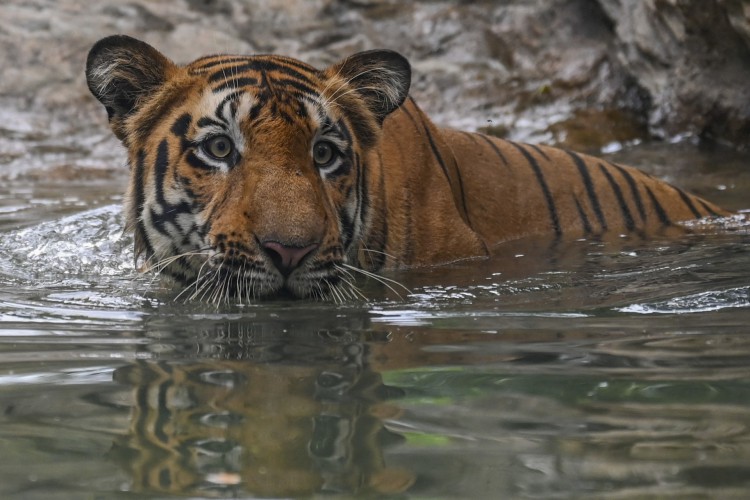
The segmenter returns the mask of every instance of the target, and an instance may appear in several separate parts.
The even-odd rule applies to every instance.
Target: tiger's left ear
[[[328,78],[340,77],[364,99],[368,107],[381,124],[386,116],[402,105],[408,95],[411,79],[411,68],[407,58],[394,51],[382,49],[356,53],[330,68],[326,71]]]
[[[93,95],[103,104],[108,114],[112,129],[119,138],[123,139],[125,134],[122,128],[123,121],[137,110],[167,79],[169,72],[175,65],[157,50],[143,41],[124,35],[113,35],[100,40],[93,46],[88,55],[86,67],[86,74],[88,86]]]

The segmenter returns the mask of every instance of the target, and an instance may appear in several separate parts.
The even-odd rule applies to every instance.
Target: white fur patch
[[[205,89],[198,106],[196,116],[207,117],[217,122],[216,126],[212,124],[199,128],[193,141],[200,142],[216,135],[226,135],[232,140],[234,147],[241,155],[246,152],[246,142],[241,130],[241,121],[250,113],[255,101],[254,97],[248,94],[243,94],[233,101],[228,101],[222,105],[225,98],[237,89],[230,88],[216,94],[210,89]],[[199,149],[195,152],[201,160],[223,172],[227,171],[226,164],[211,158],[204,154]],[[233,111],[232,102],[237,103]]]

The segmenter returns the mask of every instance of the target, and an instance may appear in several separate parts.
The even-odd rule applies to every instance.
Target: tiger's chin
[[[207,302],[216,304],[229,303],[248,303],[260,300],[289,299],[315,299],[340,303],[358,296],[353,285],[346,283],[338,273],[329,273],[323,276],[314,276],[310,273],[296,272],[289,276],[274,272],[245,271],[224,267],[210,268],[206,266],[199,270],[175,272],[169,273],[182,288],[176,297],[189,301]]]

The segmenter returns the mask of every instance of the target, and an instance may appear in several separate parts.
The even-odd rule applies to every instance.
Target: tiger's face
[[[184,295],[218,301],[231,296],[248,299],[286,294],[296,297],[342,298],[349,292],[346,265],[356,265],[357,245],[370,220],[367,199],[368,173],[363,160],[377,144],[384,118],[405,101],[411,76],[407,60],[390,50],[359,53],[323,71],[281,56],[210,56],[179,67],[146,43],[122,35],[100,40],[88,54],[87,73],[89,88],[107,109],[111,126],[128,150],[131,172],[126,208],[128,226],[135,230],[136,254],[145,258],[146,267],[167,273],[186,285]]]

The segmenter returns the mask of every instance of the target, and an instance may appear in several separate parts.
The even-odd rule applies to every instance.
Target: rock
[[[625,70],[647,91],[651,98],[651,107],[648,119],[651,133],[658,136],[692,135],[707,139],[725,141],[744,147],[750,146],[750,27],[750,2],[739,0],[705,0],[698,2],[679,0],[598,0],[615,28],[615,55]]]
[[[596,147],[603,142],[587,134],[560,132],[582,124],[581,116],[611,117],[624,116],[649,126],[633,128],[641,139],[686,134],[750,148],[750,102],[747,83],[750,79],[750,2],[741,0],[514,0],[501,1],[395,0],[186,0],[160,2],[104,0],[82,6],[78,0],[39,0],[0,3],[0,51],[8,62],[0,78],[0,106],[46,119],[54,115],[62,123],[92,123],[104,129],[105,116],[85,86],[83,70],[87,50],[100,37],[120,32],[142,38],[181,63],[209,53],[279,52],[323,67],[355,51],[378,47],[397,49],[411,59],[415,70],[412,94],[439,123],[469,129],[488,127],[518,140],[553,143],[559,141],[576,148],[575,136],[585,137],[580,147]]]

